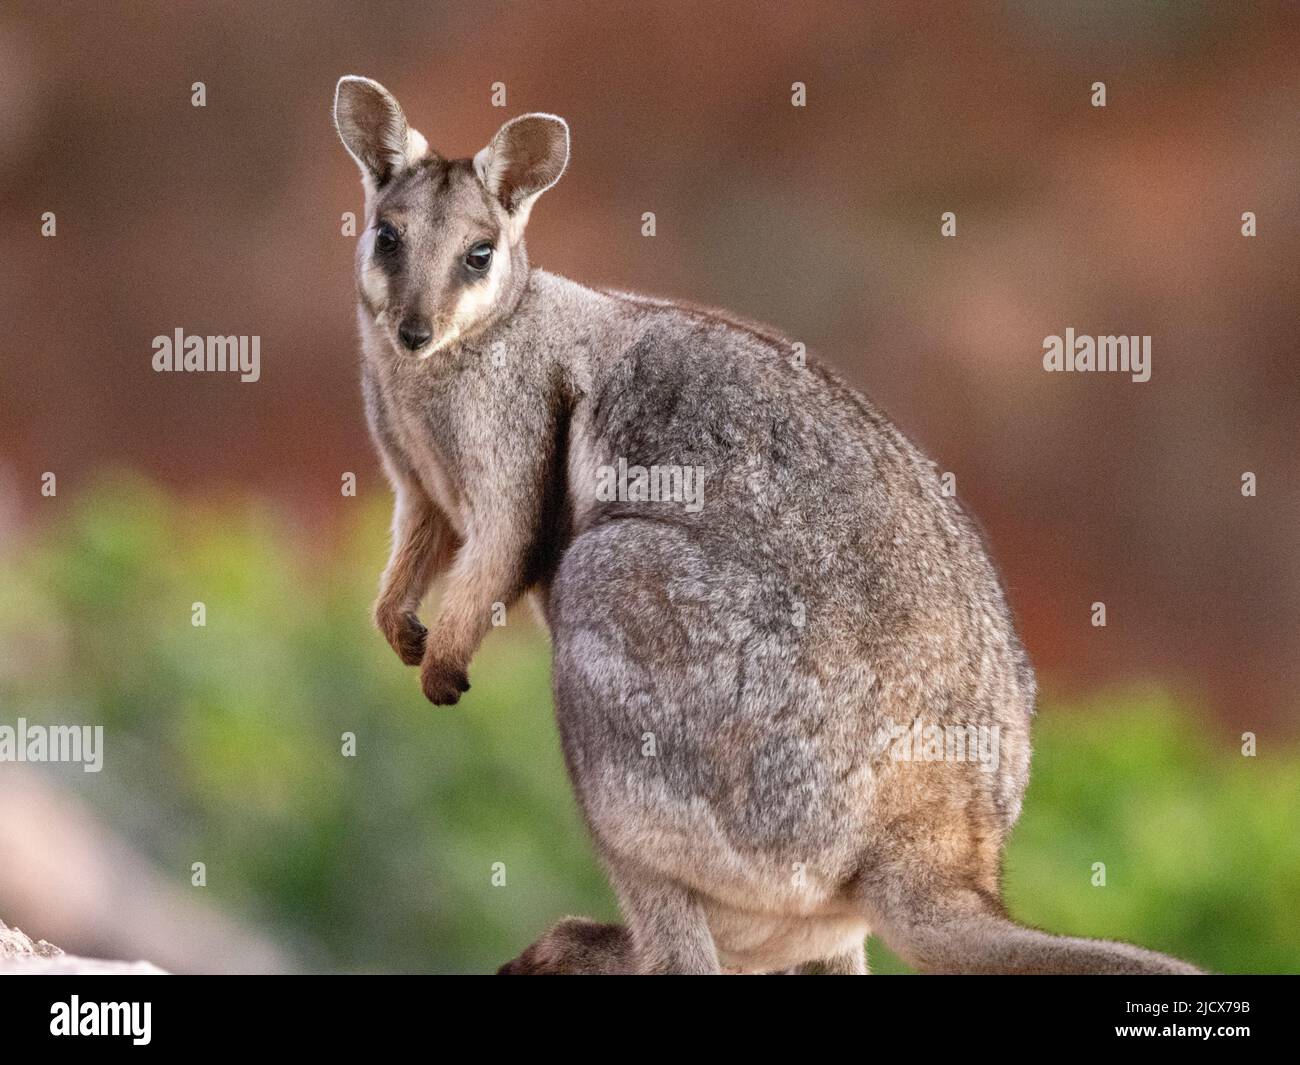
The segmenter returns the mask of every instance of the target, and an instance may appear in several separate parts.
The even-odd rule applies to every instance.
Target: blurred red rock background
[[[441,3],[358,5],[322,0],[308,4],[7,4],[0,13],[0,396],[0,536],[41,528],[40,474],[56,470],[64,497],[106,467],[134,467],[185,495],[247,490],[280,500],[323,536],[338,510],[340,471],[357,470],[363,495],[387,492],[368,444],[357,389],[351,238],[340,235],[341,214],[361,209],[357,175],[334,135],[329,109],[338,75],[363,72],[389,85],[432,144],[447,154],[473,154],[507,117],[532,109],[564,114],[574,131],[571,170],[534,212],[528,244],[535,263],[585,282],[687,298],[774,323],[867,391],[930,452],[983,523],[1047,689],[1066,692],[1148,676],[1211,705],[1229,727],[1294,724],[1300,704],[1299,470],[1300,10],[1294,5],[1075,3]],[[256,384],[151,372],[151,337],[176,329],[262,336],[262,380]],[[1042,372],[1042,338],[1065,331],[1152,335],[1152,379]],[[957,213],[958,237],[940,238],[943,211]],[[1092,602],[1107,603],[1107,628],[1091,627]],[[1242,212],[1257,213],[1258,237],[1241,236]],[[1258,497],[1242,498],[1242,472],[1258,475]],[[792,82],[807,83],[807,107],[791,107]],[[1106,82],[1107,107],[1090,106],[1092,82]],[[657,237],[640,236],[642,212],[656,212]],[[40,235],[44,211],[57,213],[57,238]],[[507,108],[491,107],[491,83],[506,84]],[[207,107],[190,106],[193,82],[206,83]]]

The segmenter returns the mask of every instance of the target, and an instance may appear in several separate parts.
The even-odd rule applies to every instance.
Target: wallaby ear
[[[397,173],[426,153],[427,144],[418,132],[410,129],[398,102],[382,85],[370,79],[356,76],[345,76],[338,82],[334,107],[335,123],[344,146],[362,169],[363,177],[372,180],[375,187],[381,187]]]
[[[498,199],[520,228],[525,223],[532,204],[539,195],[557,182],[565,169],[569,155],[569,131],[566,121],[554,115],[536,113],[519,116],[503,125],[491,142],[474,157],[474,168],[480,180],[491,195]]]

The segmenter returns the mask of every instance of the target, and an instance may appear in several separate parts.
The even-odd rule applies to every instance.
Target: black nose
[[[402,342],[407,349],[413,351],[417,350],[431,339],[432,333],[429,323],[425,319],[407,318],[400,323],[398,333]]]

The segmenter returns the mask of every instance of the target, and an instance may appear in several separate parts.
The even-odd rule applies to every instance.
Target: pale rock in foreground
[[[66,954],[59,948],[43,940],[33,941],[19,929],[9,927],[0,920],[0,975],[166,975],[165,971],[147,962],[141,961],[132,962],[82,958]]]

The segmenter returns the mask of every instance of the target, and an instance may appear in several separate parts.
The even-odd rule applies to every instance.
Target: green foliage
[[[1225,972],[1296,972],[1300,961],[1300,750],[1278,746],[1274,734],[1262,733],[1256,757],[1242,756],[1242,741],[1179,709],[1157,691],[1145,691],[1039,716],[1032,782],[1005,864],[1009,908],[1019,918],[1057,932],[1125,939],[1185,956],[1213,970]],[[1092,865],[1105,864],[1105,887],[1092,887]]]
[[[471,671],[473,690],[453,709],[425,704],[414,671],[401,665],[369,623],[369,603],[385,556],[384,506],[341,501],[351,512],[328,541],[265,505],[236,500],[185,505],[132,478],[104,482],[34,535],[0,557],[0,632],[2,717],[105,725],[104,772],[65,775],[116,828],[185,886],[192,861],[206,862],[212,899],[273,930],[315,968],[403,971],[488,971],[520,950],[556,918],[570,912],[610,918],[616,912],[570,794],[552,720],[546,639],[522,612],[489,636]],[[1006,885],[1012,913],[1054,931],[1132,939],[1223,971],[1294,971],[1300,967],[1300,753],[1261,742],[1258,758],[1242,758],[1237,740],[1218,736],[1154,691],[1069,710],[1050,706],[1037,722],[1034,779],[1008,855]],[[902,968],[872,941],[872,963],[879,972]],[[343,734],[356,734],[357,757],[342,757]],[[1106,887],[1092,887],[1094,862],[1106,863]],[[190,624],[195,601],[206,604],[206,627]],[[495,863],[505,866],[505,886],[491,883]]]

